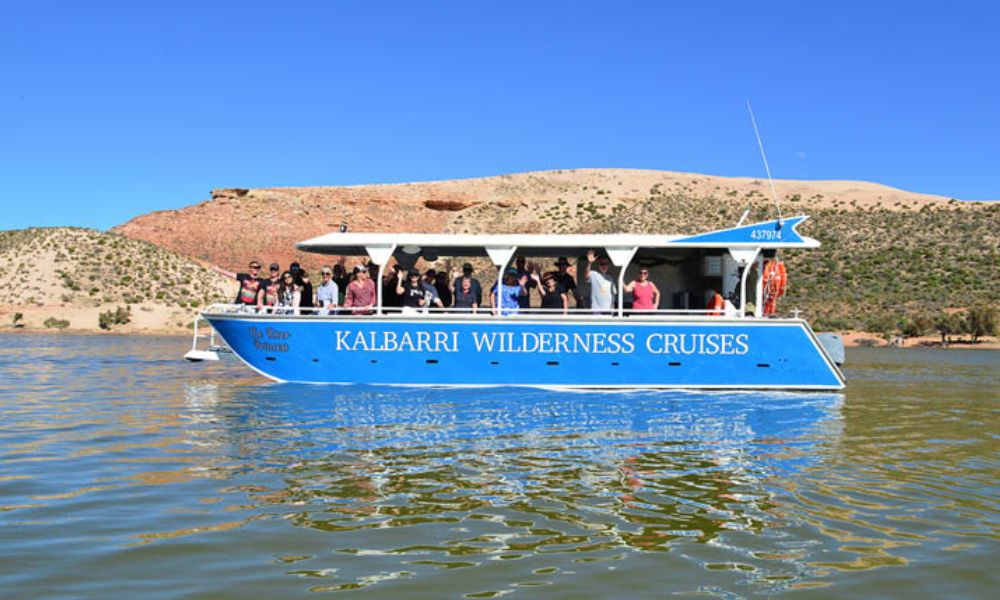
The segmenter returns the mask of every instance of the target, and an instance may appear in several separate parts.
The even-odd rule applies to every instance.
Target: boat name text
[[[289,348],[287,343],[277,343],[291,337],[291,333],[286,331],[277,330],[273,328],[269,327],[262,331],[256,327],[250,326],[249,331],[250,337],[252,338],[255,349],[264,351],[277,352],[287,352]]]
[[[746,355],[749,351],[749,334],[717,333],[649,333],[642,343],[636,344],[636,333],[600,332],[567,333],[563,332],[491,332],[471,331],[471,347],[478,353],[601,354],[633,354],[638,346],[650,354],[673,355]],[[467,339],[456,331],[366,331],[334,330],[334,351],[343,352],[416,352],[447,353],[460,352],[462,339]]]

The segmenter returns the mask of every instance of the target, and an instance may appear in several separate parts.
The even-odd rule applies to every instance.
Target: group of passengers
[[[362,315],[375,313],[379,293],[366,264],[357,264],[350,273],[340,264],[321,267],[321,282],[314,288],[307,272],[296,262],[291,263],[288,270],[282,271],[277,263],[270,263],[268,277],[262,276],[260,262],[250,261],[247,273],[220,272],[236,279],[239,285],[235,304],[261,311],[282,314],[331,314],[344,313]],[[609,272],[610,264],[607,258],[598,259],[596,251],[588,251],[582,274],[590,288],[589,299],[582,298],[566,257],[559,257],[552,270],[541,273],[537,265],[527,263],[525,256],[516,256],[514,265],[504,270],[498,294],[496,283],[488,291],[486,302],[493,314],[511,315],[532,310],[531,297],[533,292],[538,294],[542,313],[568,313],[571,299],[577,309],[588,309],[595,314],[612,314],[617,296],[617,281]],[[476,313],[483,307],[483,289],[470,263],[465,263],[461,270],[444,271],[428,270],[422,275],[416,268],[404,269],[397,264],[386,270],[382,283],[382,305],[387,312],[425,312],[431,309]],[[632,311],[654,310],[659,306],[660,290],[649,279],[648,269],[641,267],[637,278],[627,283],[622,290],[633,295]]]

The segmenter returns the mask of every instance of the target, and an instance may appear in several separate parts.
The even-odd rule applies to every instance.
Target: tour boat
[[[550,388],[656,388],[838,390],[844,387],[842,343],[836,335],[818,336],[797,313],[790,316],[765,315],[765,263],[781,251],[817,248],[820,243],[795,231],[807,216],[798,216],[692,235],[423,234],[336,232],[300,242],[298,250],[339,257],[376,267],[377,302],[370,314],[332,313],[303,309],[279,311],[218,304],[207,307],[200,315],[237,358],[258,373],[279,382],[413,386],[526,386]],[[481,306],[476,312],[444,308],[416,312],[385,306],[381,281],[393,261],[405,269],[442,260],[488,259],[499,279],[517,255],[547,266],[558,257],[575,257],[581,296],[588,297],[587,282],[582,275],[589,251],[611,261],[618,291],[610,313],[600,314],[571,305],[568,311],[533,308],[510,315]],[[656,310],[633,311],[624,287],[643,268],[662,293]],[[705,293],[712,289],[731,299],[724,312],[706,308]],[[196,328],[190,360],[215,359],[214,351],[197,350],[199,335]],[[479,273],[485,297],[495,274]]]

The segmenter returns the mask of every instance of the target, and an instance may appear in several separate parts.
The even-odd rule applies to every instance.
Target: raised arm
[[[545,286],[541,284],[541,280],[539,274],[537,270],[530,271],[530,277],[536,284],[540,297],[544,297],[546,294]]]
[[[214,264],[209,266],[217,272],[222,275],[232,279],[236,279],[237,273],[230,271],[228,271]]]
[[[597,258],[597,253],[593,250],[588,250],[587,255],[586,253],[587,263],[583,272],[583,278],[587,279],[591,270],[591,265],[595,262]]]
[[[518,279],[519,287],[520,287],[519,292],[519,296],[525,296],[529,294],[527,287],[528,275],[523,275]]]

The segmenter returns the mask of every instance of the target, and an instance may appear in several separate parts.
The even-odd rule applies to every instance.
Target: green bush
[[[971,334],[973,343],[978,342],[978,338],[987,335],[995,335],[997,328],[997,323],[996,312],[994,308],[985,306],[977,306],[969,310],[966,318],[967,332]]]
[[[129,306],[123,307],[119,306],[113,311],[104,312],[99,315],[99,327],[105,330],[109,330],[115,325],[126,324],[130,322],[131,310]]]
[[[929,334],[934,330],[934,320],[931,315],[922,311],[917,312],[910,312],[904,318],[901,328],[901,332],[908,337],[917,337]]]
[[[42,323],[46,328],[63,329],[67,328],[70,324],[69,320],[64,320],[58,319],[54,317],[49,317]]]

